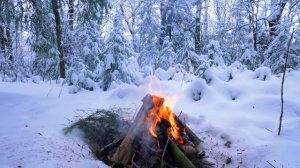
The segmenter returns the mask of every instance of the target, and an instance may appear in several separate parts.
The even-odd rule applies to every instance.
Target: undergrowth
[[[115,108],[113,109],[108,110],[102,109],[100,109],[88,116],[84,118],[78,120],[74,122],[69,126],[65,128],[64,129],[65,134],[69,134],[76,128],[80,130],[84,135],[85,140],[93,153],[94,151],[94,153],[101,148],[110,143],[117,138],[125,134],[129,127],[129,123],[121,117],[121,113],[125,110],[120,108]]]

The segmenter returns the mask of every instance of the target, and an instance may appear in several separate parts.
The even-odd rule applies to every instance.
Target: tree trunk
[[[203,1],[199,0],[197,2],[196,18],[196,22],[195,35],[194,39],[195,47],[195,52],[198,54],[200,54],[201,50],[201,45],[202,41],[201,34],[201,16],[202,2]]]
[[[166,33],[169,37],[169,39],[172,39],[173,24],[174,6],[175,0],[169,0],[167,4],[166,11]]]
[[[258,29],[258,16],[259,8],[259,4],[256,4],[256,10],[254,16],[255,22],[253,26],[253,40],[254,50],[257,51],[257,43]]]
[[[134,153],[134,142],[135,138],[139,135],[142,129],[144,129],[143,125],[145,125],[145,120],[148,114],[151,110],[155,110],[155,107],[160,107],[163,103],[164,99],[160,98],[161,99],[158,104],[154,104],[153,99],[154,97],[150,95],[147,95],[142,99],[143,105],[137,114],[137,115],[132,126],[120,145],[117,150],[113,155],[111,159],[112,162],[118,165],[122,165],[125,166],[129,164]]]
[[[0,25],[0,53],[4,54],[5,52],[5,42],[4,31],[4,27],[3,29],[2,25]]]
[[[69,0],[68,8],[69,6],[68,13],[69,19],[68,22],[69,28],[72,32],[74,28],[74,0]]]
[[[66,77],[65,72],[65,63],[62,48],[61,41],[62,37],[61,22],[59,13],[58,8],[58,1],[56,0],[51,0],[52,4],[52,8],[54,16],[55,16],[56,31],[56,35],[57,47],[59,52],[60,64],[59,62],[60,72],[60,76],[61,78],[65,78]]]
[[[6,45],[8,56],[10,63],[13,63],[14,62],[13,51],[12,44],[12,40],[11,33],[9,25],[6,27],[6,37],[7,37],[6,41]]]
[[[166,6],[165,2],[166,4],[165,0],[161,0],[163,1],[160,4],[161,23],[161,28],[160,28],[161,30],[159,40],[159,44],[161,48],[164,42],[164,40],[166,36],[166,26],[165,28],[166,24]]]
[[[269,16],[267,20],[268,20],[269,30],[269,34],[271,38],[273,38],[277,36],[279,34],[278,27],[280,25],[280,21],[282,14],[283,10],[285,6],[288,1],[289,0],[279,0],[279,3],[278,0],[272,0],[271,5],[271,11]]]
[[[203,35],[202,42],[202,46],[205,46],[203,45],[208,43],[208,0],[204,0],[205,4],[205,8],[203,9],[205,9],[204,13],[205,11],[204,16],[204,23],[202,37]]]
[[[197,168],[194,165],[185,155],[178,147],[175,142],[171,139],[169,139],[169,141],[167,145],[167,150],[171,156],[174,160],[174,161],[178,167],[187,168]]]
[[[249,33],[252,33],[253,47],[256,52],[257,50],[257,25],[258,27],[257,20],[258,5],[257,3],[256,5],[254,0],[250,0],[252,1],[249,1],[247,7],[249,12],[248,15],[249,22],[251,26],[250,27]]]

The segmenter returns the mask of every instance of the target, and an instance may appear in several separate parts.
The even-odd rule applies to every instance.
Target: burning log
[[[167,145],[167,149],[177,166],[177,167],[184,168],[195,168],[194,164],[189,160],[191,159],[188,159],[186,155],[181,151],[172,139],[170,139],[168,144]]]
[[[112,155],[111,162],[123,165],[128,165],[131,160],[132,156],[134,152],[133,147],[133,143],[135,138],[144,127],[142,126],[145,124],[145,120],[147,116],[148,112],[152,111],[154,106],[161,106],[163,104],[163,100],[162,102],[158,101],[156,105],[153,103],[151,95],[147,95],[142,99],[143,105],[139,111],[130,130],[123,140],[122,142],[113,156]]]
[[[191,168],[196,167],[189,158],[194,158],[198,156],[198,151],[196,147],[202,142],[192,131],[188,126],[177,117],[169,107],[163,105],[165,100],[164,98],[150,95],[146,95],[142,100],[143,104],[138,113],[130,129],[126,135],[116,140],[110,144],[99,150],[98,154],[100,157],[110,161],[114,165],[126,166],[135,164],[134,162],[138,160],[138,158],[144,158],[145,161],[152,160],[161,161],[161,163],[166,162],[164,165],[172,165],[176,167],[182,167]],[[158,167],[153,164],[149,167]]]
[[[99,159],[104,161],[105,162],[109,162],[109,158],[107,157],[111,151],[112,151],[123,141],[124,137],[123,135],[122,137],[115,140],[111,143],[100,149],[97,153],[98,154],[96,154]]]
[[[203,141],[199,139],[199,137],[186,125],[183,121],[182,122],[180,118],[176,116],[176,120],[181,126],[185,128],[185,131],[189,138],[192,143],[193,141],[193,144],[197,147],[200,143],[204,142]]]

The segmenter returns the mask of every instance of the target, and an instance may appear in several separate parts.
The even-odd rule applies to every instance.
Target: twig
[[[265,128],[266,130],[272,133],[274,132],[270,130],[271,129]]]
[[[132,157],[131,164],[131,168],[133,168],[134,162],[133,161],[136,153],[135,151]]]
[[[47,97],[48,97],[53,88],[53,84],[52,86],[48,92],[46,96]]]
[[[275,166],[268,161],[265,161],[272,166],[273,168],[277,168]]]
[[[182,112],[183,111],[181,111],[178,116],[178,118],[181,116]]]
[[[161,162],[161,168],[163,168],[163,164],[164,166],[163,162],[164,164],[164,158],[163,160],[165,153],[166,149],[170,139],[168,135],[168,138],[165,146],[163,152]]]
[[[281,111],[279,123],[278,134],[279,136],[281,132],[282,123],[283,113],[284,112],[283,109],[284,100],[283,99],[283,89],[285,77],[287,66],[287,60],[289,55],[289,51],[292,39],[293,39],[294,30],[293,28],[292,33],[290,39],[288,43],[288,45],[286,53],[285,62],[283,74],[281,86]]]
[[[59,97],[60,98],[64,85],[63,83],[60,91],[59,94],[58,98]]]

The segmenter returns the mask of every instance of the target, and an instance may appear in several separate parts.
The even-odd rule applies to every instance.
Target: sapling
[[[279,123],[278,134],[279,136],[281,132],[282,123],[283,113],[284,112],[283,109],[284,100],[283,99],[283,89],[285,78],[286,71],[287,67],[287,61],[289,54],[289,50],[293,36],[294,32],[294,29],[293,29],[290,39],[288,43],[287,49],[286,52],[285,62],[283,72],[281,87],[281,111]]]

